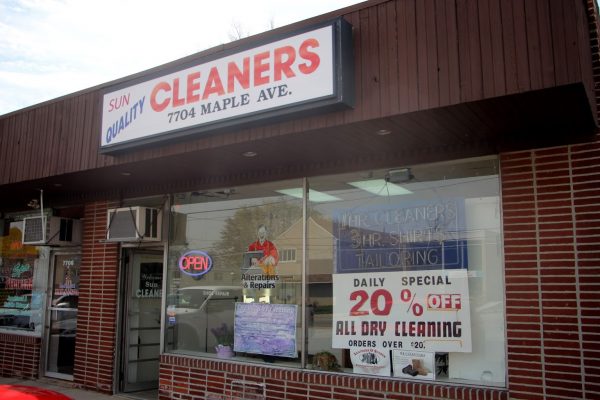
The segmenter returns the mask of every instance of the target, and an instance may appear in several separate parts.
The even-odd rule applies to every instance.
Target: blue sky
[[[270,29],[271,25],[278,27],[360,2],[355,0],[224,0],[220,1],[186,0],[157,1],[149,0],[0,0],[0,115],[153,67],[229,41],[235,25],[247,35],[256,34]]]

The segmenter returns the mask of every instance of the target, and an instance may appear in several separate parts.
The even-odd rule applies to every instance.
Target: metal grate
[[[44,233],[45,227],[45,218],[41,217],[23,218],[23,238],[22,242],[26,244],[29,243],[39,243],[44,241],[45,237]]]

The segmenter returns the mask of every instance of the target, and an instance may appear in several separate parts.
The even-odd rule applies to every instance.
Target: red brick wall
[[[104,202],[99,202],[86,205],[84,213],[83,228],[82,262],[80,274],[80,289],[75,357],[75,370],[74,377],[75,383],[82,387],[104,392],[111,393],[113,386],[114,362],[116,351],[116,334],[118,286],[118,244],[104,242],[106,235],[107,209],[114,205]]]
[[[582,399],[600,398],[600,301],[596,298],[600,288],[600,142],[595,143],[505,154],[501,155],[501,173],[504,224],[508,357],[508,380],[511,397],[517,399],[557,398]]]
[[[377,399],[406,400],[443,399],[502,400],[508,399],[506,391],[473,387],[469,388],[436,384],[431,384],[325,373],[306,370],[285,370],[263,365],[247,365],[227,362],[204,360],[181,356],[163,355],[161,361],[159,396],[160,400],[175,399],[205,399],[225,400],[232,395],[231,386],[233,381],[245,381],[266,385],[266,399],[313,400],[373,400]]]
[[[40,338],[28,336],[15,335],[3,333],[0,333],[0,376],[7,377],[12,377],[37,378],[38,376],[40,357]]]

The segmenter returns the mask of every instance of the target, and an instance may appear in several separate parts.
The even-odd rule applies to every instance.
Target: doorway
[[[157,389],[158,385],[160,345],[161,310],[163,265],[163,250],[159,251],[124,249],[123,303],[121,331],[120,372],[120,392],[134,392]]]
[[[52,253],[50,292],[47,307],[46,352],[44,374],[50,377],[69,380],[73,380],[78,303],[79,297],[79,274],[81,262],[81,254],[77,251],[57,251]]]

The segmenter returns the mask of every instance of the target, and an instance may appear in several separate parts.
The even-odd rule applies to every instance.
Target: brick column
[[[597,297],[600,286],[600,142],[512,153],[501,154],[501,170],[505,256],[508,358],[508,382],[511,399],[540,399],[544,398],[587,399],[600,398],[600,302]]]
[[[86,205],[84,214],[83,229],[82,262],[80,274],[80,289],[77,329],[77,339],[75,353],[75,368],[74,377],[75,383],[82,387],[107,393],[112,393],[114,370],[114,361],[116,353],[116,339],[118,286],[118,263],[119,245],[112,243],[105,243],[106,233],[107,209],[113,205],[106,202],[99,202]]]

